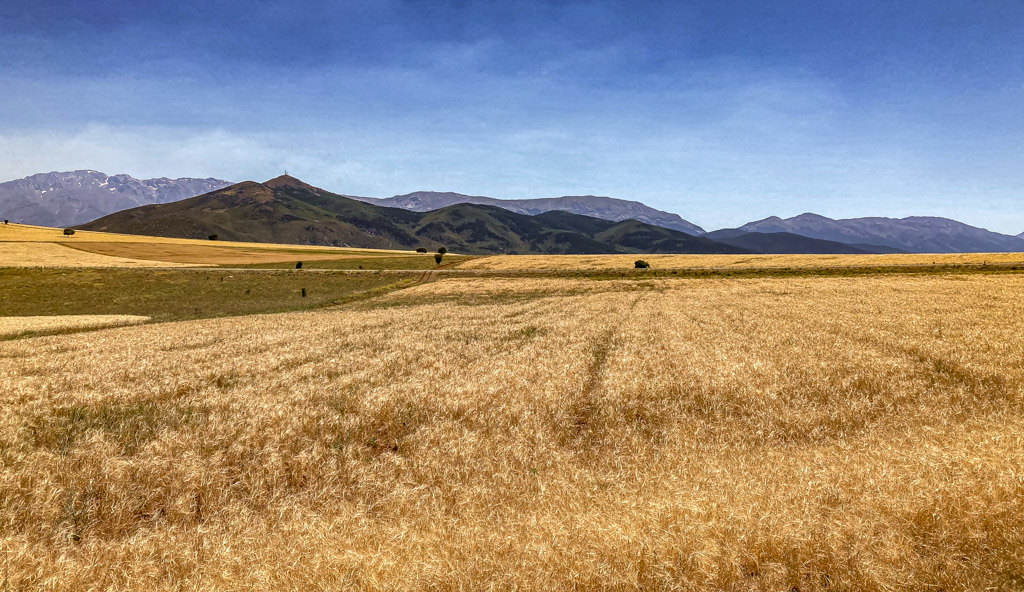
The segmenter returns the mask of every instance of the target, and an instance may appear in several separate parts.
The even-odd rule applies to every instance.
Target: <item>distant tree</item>
[[[443,255],[447,253],[447,249],[443,246],[437,250],[437,253]]]
[[[643,260],[636,260],[635,263],[635,268],[639,269],[643,269],[650,268],[650,264],[647,262]]]
[[[65,228],[63,231],[64,236],[71,236],[75,234],[75,230],[70,228]]]
[[[444,256],[443,253],[437,252],[434,256],[436,263],[436,264],[440,265]]]
[[[301,291],[301,297],[305,298],[307,296],[307,292],[305,288],[302,288]]]
[[[419,247],[421,248],[417,248],[416,251],[418,253],[427,253],[427,249],[424,247]]]
[[[6,226],[9,222],[9,220],[8,219],[4,219],[4,223]],[[425,249],[424,250],[425,252]]]
[[[218,240],[218,234],[210,234],[208,238],[209,240],[214,241]]]
[[[296,264],[295,268],[298,269],[302,269],[303,265],[302,261],[298,261]]]

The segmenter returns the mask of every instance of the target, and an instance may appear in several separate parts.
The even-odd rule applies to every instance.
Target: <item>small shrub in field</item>
[[[443,253],[437,252],[434,256],[436,264],[440,265],[442,261],[443,257]]]
[[[9,222],[9,220],[8,219],[4,219],[4,223],[6,226]],[[425,249],[424,250],[425,252]]]
[[[437,251],[438,254],[443,255],[447,253],[447,249],[446,248],[442,246]]]
[[[70,228],[65,228],[63,231],[64,236],[71,236],[75,234],[75,230]]]
[[[427,249],[424,247],[419,247],[421,248],[417,248],[416,251],[418,253],[423,253],[423,254],[427,253]]]
[[[301,291],[301,297],[305,298],[307,296],[307,292],[305,288],[302,288]]]
[[[644,260],[636,260],[634,264],[636,269],[645,269],[650,268],[650,264]]]
[[[208,238],[209,240],[214,241],[218,240],[219,237],[218,234],[212,234],[208,236]]]
[[[298,269],[302,269],[303,265],[302,261],[298,261],[296,264],[295,268]]]

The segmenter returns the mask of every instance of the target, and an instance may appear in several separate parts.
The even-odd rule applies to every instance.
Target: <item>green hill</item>
[[[749,250],[632,220],[613,222],[555,210],[534,216],[515,213],[498,207],[463,203],[427,212],[377,206],[330,193],[287,175],[262,183],[248,181],[196,197],[172,203],[145,206],[116,213],[78,227],[87,230],[201,239],[216,235],[222,240],[400,249],[424,247],[433,250],[443,245],[451,251],[472,254],[515,253],[557,254],[644,253],[744,253]]]

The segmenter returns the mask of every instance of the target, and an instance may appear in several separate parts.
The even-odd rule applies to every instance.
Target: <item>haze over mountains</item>
[[[446,238],[446,246],[466,252],[664,252],[670,243],[682,252],[717,252],[723,250],[760,253],[1024,252],[1024,233],[1016,237],[988,231],[948,219],[934,217],[833,219],[810,213],[786,219],[770,217],[735,228],[708,232],[673,213],[660,211],[638,202],[598,196],[567,196],[555,198],[508,200],[446,192],[423,191],[386,198],[370,198],[330,193],[285,176],[263,184],[250,182],[235,185],[234,195],[257,200],[261,185],[276,191],[282,186],[297,186],[322,197],[318,211],[309,211],[308,199],[285,203],[274,199],[257,208],[239,203],[201,212],[194,211],[189,203],[176,208],[136,211],[137,206],[172,203],[227,187],[229,182],[217,179],[139,179],[89,170],[40,174],[0,184],[0,216],[19,222],[51,226],[80,226],[90,220],[125,210],[132,212],[103,222],[121,232],[136,232],[205,238],[210,234],[247,240],[403,248],[444,243],[440,236],[418,225],[420,220],[461,229]],[[401,232],[364,225],[366,212],[355,204],[375,208],[377,219],[387,219],[401,227]],[[570,223],[566,229],[558,211],[613,223],[609,225]],[[613,228],[612,234],[631,227],[616,222],[636,221],[627,238],[595,235]],[[601,246],[562,234],[552,236],[551,231],[578,233]],[[442,212],[431,217],[410,218],[401,213]],[[689,242],[677,234],[705,238],[708,242]],[[531,222],[509,217],[504,212],[532,218]],[[461,232],[476,223],[477,232]],[[648,236],[649,244],[637,242],[640,236]],[[481,206],[485,209],[456,208],[452,206]]]
[[[1024,250],[1024,242],[1022,238],[992,232],[946,218],[917,216],[898,219],[878,217],[871,217],[837,220],[811,213],[807,213],[787,219],[772,217],[742,225],[739,230],[751,232],[787,232],[820,239],[853,244],[882,246],[909,252],[1007,252]]]
[[[160,178],[140,180],[125,174],[109,176],[95,170],[78,170],[76,171],[42,173],[0,184],[0,211],[3,218],[22,223],[49,226],[70,226],[84,223],[114,212],[147,204],[172,202],[228,186],[230,182],[218,179],[181,178],[177,179]]]
[[[421,212],[434,210],[461,203],[497,206],[520,214],[534,215],[557,210],[614,221],[633,219],[653,225],[680,231],[697,236],[704,234],[704,229],[682,218],[677,214],[657,210],[639,202],[600,196],[567,196],[552,198],[522,199],[500,199],[482,196],[473,196],[449,192],[421,191],[387,198],[375,198],[355,196],[347,196],[353,199],[388,207],[395,207]]]

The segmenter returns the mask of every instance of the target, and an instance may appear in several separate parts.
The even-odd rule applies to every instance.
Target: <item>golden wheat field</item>
[[[871,255],[830,254],[818,255],[700,255],[678,254],[610,255],[501,255],[475,259],[459,265],[461,269],[504,271],[527,269],[558,270],[608,270],[633,268],[636,259],[643,259],[656,269],[763,269],[782,268],[809,269],[827,267],[851,268],[864,267],[953,265],[1001,265],[1024,264],[1024,253],[950,253],[946,254],[893,254]]]
[[[847,590],[1021,590],[1024,577],[1024,275],[982,275],[640,280],[449,278],[333,310],[159,324],[0,342],[0,548],[4,586],[14,590]]]
[[[52,316],[0,316],[0,339],[28,333],[55,332],[113,327],[138,324],[148,321],[150,317],[135,315],[56,315]]]

